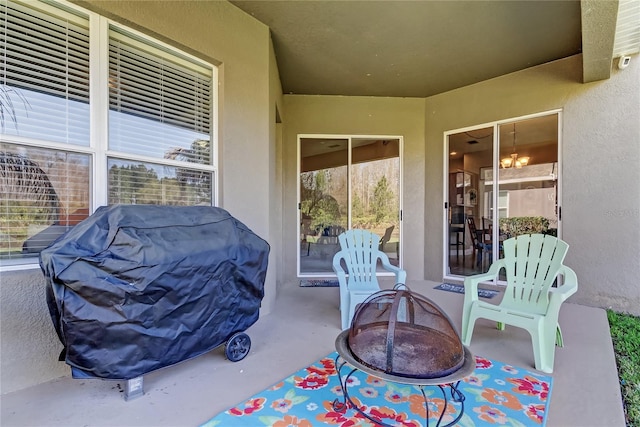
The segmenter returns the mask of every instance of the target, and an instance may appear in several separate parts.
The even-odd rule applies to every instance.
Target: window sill
[[[3,260],[0,264],[0,272],[24,271],[27,270],[40,269],[39,263],[37,259],[32,260],[34,261],[25,262],[25,260]]]

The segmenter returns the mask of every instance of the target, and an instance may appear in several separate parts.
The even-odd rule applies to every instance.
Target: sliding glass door
[[[368,229],[381,237],[380,249],[386,253],[393,264],[400,265],[400,175],[400,155],[401,141],[400,137],[300,135],[299,140],[299,237],[298,272],[300,276],[333,276],[332,262],[333,256],[339,249],[337,235],[350,228]]]
[[[447,152],[446,170],[448,183],[445,196],[445,250],[444,265],[445,277],[466,276],[486,271],[494,259],[502,256],[501,243],[504,239],[526,233],[545,233],[557,235],[559,226],[559,165],[558,158],[560,112],[552,112],[454,131],[446,134]]]

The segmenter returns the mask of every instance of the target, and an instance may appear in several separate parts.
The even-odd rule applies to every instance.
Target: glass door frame
[[[449,174],[453,171],[449,171],[450,157],[449,137],[454,134],[477,131],[483,129],[492,128],[493,132],[492,141],[492,171],[498,171],[500,167],[500,126],[511,124],[530,119],[553,115],[557,115],[557,186],[556,190],[557,204],[557,237],[561,239],[562,233],[562,142],[562,109],[554,109],[537,113],[509,118],[497,121],[485,123],[444,132],[443,137],[443,199],[444,203],[442,232],[443,242],[443,260],[442,264],[443,280],[459,281],[467,276],[451,274],[449,266],[450,234],[448,217],[449,203]],[[494,224],[498,224],[498,205],[500,180],[495,180],[498,191],[494,190],[491,202],[491,219]],[[491,242],[498,242],[500,237],[500,227],[492,227]],[[498,259],[500,249],[498,244],[492,244],[492,259]],[[497,280],[486,283],[504,285],[505,281]]]
[[[324,140],[337,139],[347,140],[348,152],[348,161],[347,165],[348,170],[347,195],[348,212],[347,217],[348,229],[352,228],[352,197],[351,174],[353,141],[362,139],[397,140],[399,144],[398,151],[398,175],[399,179],[398,188],[398,226],[399,237],[398,256],[399,267],[402,268],[403,260],[403,229],[402,225],[403,199],[403,151],[404,145],[403,136],[397,135],[385,135],[373,134],[369,135],[357,134],[297,134],[296,168],[296,187],[297,191],[296,206],[296,215],[297,227],[295,236],[296,242],[295,247],[297,251],[296,260],[296,273],[298,278],[336,278],[335,272],[301,273],[301,263],[300,238],[302,230],[301,217],[301,182],[300,178],[302,165],[301,164],[301,148],[302,140],[307,139],[320,139]],[[391,276],[394,274],[387,271],[381,271],[377,274],[381,276]]]

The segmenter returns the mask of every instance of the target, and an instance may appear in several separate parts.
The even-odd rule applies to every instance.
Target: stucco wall
[[[403,204],[402,234],[404,254],[403,266],[407,269],[409,279],[422,279],[423,230],[425,177],[424,172],[424,99],[407,98],[357,97],[285,95],[284,100],[285,111],[283,160],[284,174],[284,233],[283,252],[284,256],[283,273],[287,280],[296,280],[296,257],[299,243],[297,233],[297,134],[375,135],[396,135],[404,137],[404,161],[402,166]]]
[[[1,273],[0,288],[0,354],[1,358],[0,375],[0,392],[5,393],[69,374],[69,370],[65,363],[57,361],[62,348],[49,315],[46,301],[44,281],[38,269],[26,272]]]
[[[581,84],[582,61],[579,55],[424,99],[284,95],[286,116],[283,161],[285,171],[284,204],[284,277],[295,281],[296,231],[296,136],[301,133],[334,134],[391,134],[405,136],[403,163],[403,234],[404,266],[410,278],[440,281],[443,276],[443,187],[444,131],[556,109],[562,110],[562,238],[571,245],[566,261],[578,274],[580,290],[572,298],[573,302],[640,314],[640,256],[640,173],[640,65],[637,55],[626,70],[613,69],[611,79],[587,84]]]
[[[426,182],[443,180],[443,132],[472,125],[555,109],[562,109],[562,137],[561,154],[562,176],[562,238],[571,245],[565,262],[577,272],[580,290],[571,298],[574,302],[640,314],[640,256],[640,128],[640,58],[635,56],[630,66],[622,71],[613,69],[611,79],[587,84],[581,84],[581,56],[575,56],[428,98],[426,102]],[[442,187],[426,185],[425,230],[432,238],[425,246],[425,275],[427,279],[440,280],[442,261]]]
[[[563,206],[565,234],[572,244],[566,262],[577,266],[580,288],[573,301],[587,305],[595,305],[640,315],[640,84],[640,56],[635,54],[628,68],[620,70],[614,67],[610,79],[573,88],[565,105],[564,136],[567,142],[563,155],[566,188]]]
[[[220,205],[262,237],[269,241],[273,236],[272,215],[271,192],[275,185],[275,140],[274,107],[281,91],[279,84],[274,84],[272,76],[278,81],[268,28],[227,2],[159,1],[109,1],[79,1],[75,3],[160,38],[214,63],[220,65],[220,119],[218,133],[220,148]],[[38,269],[20,272],[2,273],[0,288],[1,393],[5,393],[69,374],[68,366],[57,360],[61,347],[49,318],[44,295],[44,279]],[[272,247],[261,316],[271,311],[275,298],[276,264],[273,257],[278,248],[270,241]]]

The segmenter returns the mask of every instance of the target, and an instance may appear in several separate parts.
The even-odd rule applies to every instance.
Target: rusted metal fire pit
[[[339,355],[335,362],[341,380],[344,402],[334,401],[334,407],[338,410],[350,406],[375,423],[386,425],[361,411],[349,398],[346,386],[349,376],[359,370],[387,381],[420,386],[428,408],[427,399],[422,386],[438,386],[442,391],[446,403],[448,399],[445,388],[449,388],[452,400],[461,403],[461,409],[456,419],[447,425],[454,425],[462,416],[464,409],[464,397],[458,389],[459,381],[472,373],[475,367],[475,359],[467,347],[463,346],[459,335],[448,316],[433,302],[421,295],[411,292],[405,285],[398,285],[392,290],[384,290],[371,295],[355,312],[350,329],[344,331],[336,338],[336,349]],[[341,371],[346,364],[354,368],[343,380]],[[439,426],[442,418],[437,421]],[[427,426],[429,416],[427,411]]]

